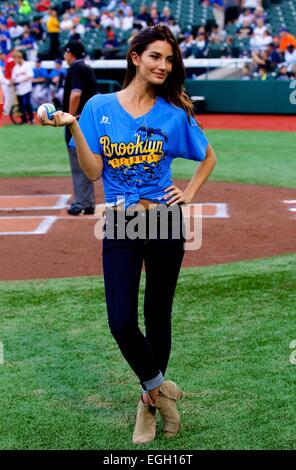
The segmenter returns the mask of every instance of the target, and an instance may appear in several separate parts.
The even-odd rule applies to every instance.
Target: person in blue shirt
[[[184,238],[183,233],[176,237],[172,236],[175,223],[183,226],[182,205],[190,203],[211,173],[216,163],[216,155],[193,115],[193,105],[184,91],[185,71],[180,50],[175,38],[166,25],[156,25],[142,30],[131,41],[128,52],[126,77],[122,90],[117,93],[93,96],[85,105],[78,123],[72,115],[58,111],[54,114],[52,122],[43,115],[42,125],[69,126],[72,134],[70,145],[75,145],[81,167],[91,181],[102,177],[106,201],[105,235],[102,248],[106,300],[109,325],[112,333],[123,355],[138,378],[142,388],[132,440],[136,445],[152,441],[156,436],[156,410],[160,412],[163,422],[163,430],[166,437],[174,437],[180,428],[180,417],[176,404],[182,392],[174,382],[164,379],[171,348],[171,318],[173,299],[184,252]],[[200,163],[184,190],[173,183],[170,165],[175,158],[189,159]],[[144,262],[146,273],[146,281],[144,305],[145,335],[138,326],[138,299],[141,270]],[[141,220],[150,224],[156,221],[157,229],[167,228],[167,236],[163,238],[158,234],[149,235],[145,224],[144,236],[135,237],[128,229],[135,220],[140,227]],[[123,227],[127,230],[123,237],[119,233]]]
[[[51,87],[53,95],[53,103],[57,109],[61,109],[63,101],[64,89],[65,81],[67,73],[66,69],[62,68],[62,63],[63,63],[62,59],[55,59],[55,64],[54,68],[49,73],[49,79],[51,83]]]
[[[42,60],[38,58],[37,58],[35,63],[35,67],[33,69],[34,76],[33,81],[33,83],[44,83],[48,80],[49,76],[47,69],[44,67],[42,67]]]

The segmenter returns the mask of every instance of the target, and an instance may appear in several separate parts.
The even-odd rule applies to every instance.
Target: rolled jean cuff
[[[156,377],[148,381],[142,383],[143,387],[143,389],[147,391],[148,392],[158,387],[164,382],[164,378],[161,372],[156,376]]]

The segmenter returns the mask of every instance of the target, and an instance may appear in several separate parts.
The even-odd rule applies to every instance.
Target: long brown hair
[[[136,67],[133,63],[131,56],[132,52],[136,52],[139,56],[144,52],[149,44],[159,40],[168,42],[172,48],[174,56],[172,70],[163,85],[156,86],[157,94],[176,106],[184,109],[189,120],[192,115],[194,118],[193,105],[188,96],[184,90],[184,85],[186,74],[181,52],[175,37],[169,28],[162,24],[157,24],[157,25],[143,29],[133,38],[130,44],[127,55],[127,70],[123,86],[124,89],[129,85],[136,75]]]

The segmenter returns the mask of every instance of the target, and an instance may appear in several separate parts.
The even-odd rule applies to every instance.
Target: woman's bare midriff
[[[131,211],[138,211],[142,210],[153,209],[159,206],[164,205],[153,201],[151,201],[147,199],[140,199],[138,202],[128,207],[127,212],[130,210]],[[116,206],[111,207],[115,210],[124,210],[124,204],[120,204]]]

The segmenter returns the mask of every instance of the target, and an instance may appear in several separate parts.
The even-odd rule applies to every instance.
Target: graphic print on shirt
[[[155,129],[151,127],[140,126],[137,130],[135,136],[135,141],[131,141],[127,143],[121,142],[112,142],[109,136],[105,135],[100,138],[100,143],[103,147],[104,162],[111,168],[111,178],[117,180],[121,181],[131,185],[139,186],[150,181],[152,179],[155,181],[160,180],[165,170],[165,158],[168,152],[163,148],[163,144],[168,142],[168,135],[159,128]],[[153,136],[156,140],[150,140]]]

